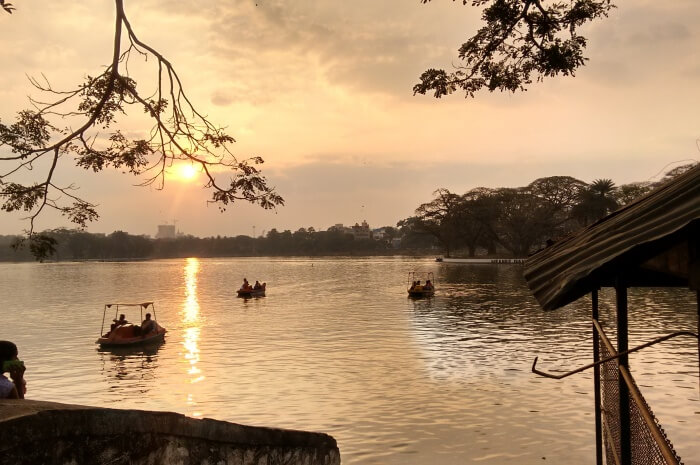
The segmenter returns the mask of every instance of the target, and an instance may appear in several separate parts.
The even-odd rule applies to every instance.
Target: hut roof
[[[690,286],[696,289],[698,277],[698,241],[700,237],[700,164],[685,173],[660,186],[653,191],[580,231],[534,254],[525,263],[524,276],[534,295],[544,309],[555,309],[574,301],[598,287],[613,286],[622,278],[627,286]]]

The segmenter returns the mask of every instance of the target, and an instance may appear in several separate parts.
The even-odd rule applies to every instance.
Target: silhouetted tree
[[[534,77],[539,80],[560,74],[571,75],[588,60],[583,54],[588,39],[579,34],[579,28],[587,23],[606,16],[614,6],[610,0],[577,0],[568,2],[539,0],[462,0],[462,4],[483,7],[482,19],[485,24],[459,48],[459,59],[464,63],[449,73],[441,69],[429,69],[422,74],[419,83],[414,86],[414,94],[430,92],[437,98],[461,90],[469,97],[481,89],[508,91],[524,90]],[[425,4],[431,0],[420,0]]]
[[[651,184],[647,182],[638,182],[636,183],[631,183],[622,185],[617,188],[614,193],[614,197],[618,205],[622,206],[626,205],[652,190]]]
[[[413,249],[430,247],[438,243],[434,235],[430,234],[422,228],[421,221],[419,218],[414,216],[398,221],[397,226],[401,240],[401,248]]]
[[[34,231],[35,220],[46,207],[56,209],[71,222],[82,228],[99,217],[95,205],[77,195],[75,185],[58,185],[53,176],[60,159],[72,157],[77,166],[96,173],[111,166],[136,175],[145,175],[142,185],[164,186],[164,169],[176,161],[190,163],[201,169],[206,178],[206,186],[212,193],[211,202],[217,203],[222,211],[231,203],[240,200],[255,203],[266,209],[283,204],[283,199],[271,188],[256,166],[264,162],[260,157],[238,160],[227,147],[234,139],[197,110],[189,99],[173,66],[166,57],[138,38],[124,10],[123,0],[115,0],[114,40],[111,60],[100,74],[87,77],[85,82],[70,90],[57,90],[46,80],[31,79],[32,85],[47,95],[48,100],[31,100],[33,109],[19,111],[15,122],[7,124],[0,121],[0,159],[7,168],[0,172],[0,198],[2,211],[27,211],[29,224],[26,234],[31,250],[41,257],[50,253],[55,244],[49,236],[42,236]],[[115,127],[130,107],[146,113],[152,120],[153,126],[145,138],[131,138]],[[142,58],[152,64],[153,75],[147,83],[152,89],[142,90],[130,73],[130,62],[137,58]],[[28,181],[26,173],[32,170],[40,177]],[[216,172],[229,177],[229,181],[222,183]],[[3,2],[4,9],[11,13],[12,5]],[[70,118],[70,126],[62,127],[64,118]]]
[[[616,187],[613,181],[609,179],[597,179],[579,192],[579,199],[577,204],[574,208],[574,216],[585,226],[590,224],[605,216],[614,210],[619,206],[615,196]]]
[[[496,191],[494,195],[498,214],[496,223],[493,228],[495,232],[498,243],[517,257],[523,257],[542,245],[546,239],[550,237],[555,221],[546,204],[526,188],[503,188]]]
[[[459,244],[460,238],[461,208],[462,200],[459,195],[455,194],[444,188],[439,188],[432,194],[436,197],[432,201],[421,205],[415,210],[415,216],[418,220],[416,226],[426,232],[434,236],[444,249],[445,255],[449,257],[452,250]]]
[[[548,234],[548,239],[555,239],[563,236],[571,232],[577,228],[573,215],[573,211],[579,200],[580,194],[587,186],[585,182],[569,176],[551,176],[537,179],[527,186],[529,192],[542,200],[545,213],[551,216],[551,228]]]
[[[476,252],[476,246],[480,245],[486,249],[489,254],[495,254],[497,246],[498,240],[495,227],[498,217],[498,201],[495,194],[498,190],[482,187],[477,187],[469,191],[463,196],[464,202],[464,213],[470,222],[468,228],[465,232],[465,241],[468,248],[470,256],[474,256]]]
[[[698,165],[698,162],[694,162],[679,166],[670,170],[666,172],[662,179],[653,185],[655,186],[662,184],[688,171],[694,167]]]

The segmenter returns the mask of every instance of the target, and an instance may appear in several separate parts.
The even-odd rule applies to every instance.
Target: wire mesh
[[[630,432],[631,454],[630,463],[634,465],[682,465],[681,461],[646,401],[641,394],[631,374],[628,379],[623,377],[630,391],[635,390],[638,396],[629,396]],[[621,430],[619,381],[621,376],[617,358],[601,365],[600,373],[601,381],[601,408],[604,426],[603,431],[605,456],[607,465],[619,465],[621,461]],[[616,354],[605,334],[600,333],[600,355],[602,359]],[[655,435],[645,417],[652,419],[662,437]],[[664,441],[667,446],[666,450],[670,450],[672,457],[665,456],[662,450],[666,447],[659,441]]]

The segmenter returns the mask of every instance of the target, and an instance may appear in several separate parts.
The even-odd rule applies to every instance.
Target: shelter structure
[[[562,375],[554,375],[539,371],[533,363],[533,372],[544,376],[559,379],[590,368],[594,369],[594,387],[596,430],[596,464],[619,464],[680,464],[680,460],[640,391],[629,369],[628,354],[674,337],[690,336],[700,351],[698,336],[700,332],[700,164],[581,231],[538,252],[526,260],[524,272],[525,278],[535,297],[543,308],[549,310],[557,309],[591,293],[593,333],[593,363]],[[698,333],[685,330],[666,335],[633,348],[628,348],[628,289],[632,287],[684,287],[695,293],[698,309]],[[616,299],[616,348],[612,345],[598,319],[598,290],[603,287],[615,288]]]

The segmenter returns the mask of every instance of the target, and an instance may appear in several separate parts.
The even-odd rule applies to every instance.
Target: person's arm
[[[20,399],[16,386],[12,388],[12,389],[9,393],[6,398],[11,399]]]
[[[11,369],[9,373],[14,385],[13,389],[8,398],[14,398],[23,399],[26,392],[26,383],[23,377],[23,375],[26,367],[22,366]]]

